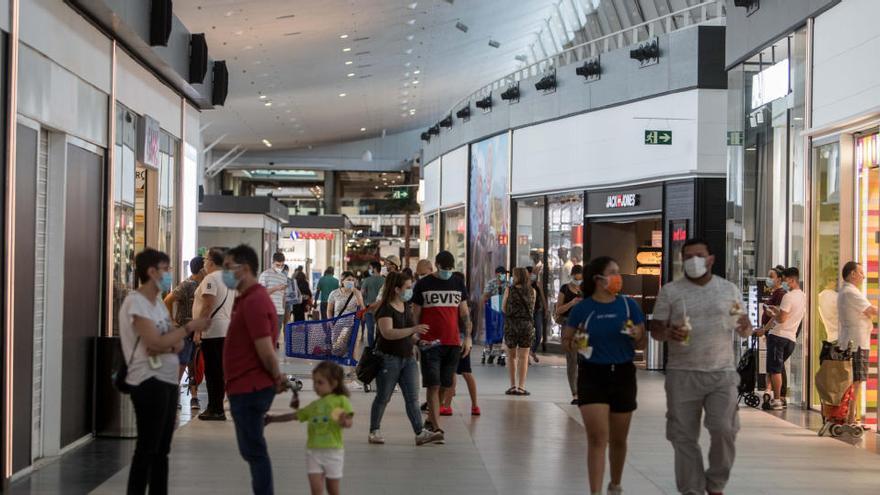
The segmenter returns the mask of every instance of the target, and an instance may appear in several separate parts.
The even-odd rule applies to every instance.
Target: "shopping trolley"
[[[823,421],[823,425],[818,432],[819,437],[829,432],[834,437],[847,433],[857,438],[862,436],[864,432],[861,425],[848,423],[850,407],[859,407],[853,403],[854,389],[852,377],[852,342],[845,351],[841,349],[834,343],[823,341],[819,359],[820,367],[816,375],[815,383],[820,400]]]
[[[756,392],[759,354],[758,347],[758,337],[752,335],[742,345],[747,348],[740,359],[737,367],[737,371],[740,377],[740,383],[738,387],[738,401],[742,401],[748,406],[754,408],[760,407],[760,398]]]
[[[285,326],[285,353],[286,357],[318,361],[331,361],[343,366],[352,367],[357,366],[357,361],[354,357],[361,322],[360,313],[351,312],[334,318],[322,320],[301,321],[289,323]],[[310,378],[310,376],[294,375],[288,375],[293,390],[302,390],[302,378]]]
[[[502,366],[506,365],[506,354],[502,346],[504,331],[504,316],[502,312],[498,311],[493,308],[490,300],[486,302],[484,309],[485,339],[485,345],[482,352],[481,364],[491,364],[496,363]]]

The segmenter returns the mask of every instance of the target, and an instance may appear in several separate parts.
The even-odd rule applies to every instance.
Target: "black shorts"
[[[637,393],[636,370],[634,363],[614,364],[593,364],[581,360],[578,365],[578,405],[599,404],[608,404],[612,413],[626,413],[634,411],[637,407],[636,397]]]
[[[767,352],[766,365],[767,374],[780,374],[784,373],[784,364],[794,352],[796,343],[786,338],[775,335],[769,334],[766,341]]]
[[[853,381],[867,381],[868,374],[869,350],[859,347],[853,354],[852,363]]]
[[[446,388],[452,387],[454,375],[458,365],[461,354],[461,346],[456,346],[441,345],[425,350],[421,351],[421,363],[422,383],[424,387],[431,387],[440,386]]]
[[[460,357],[457,367],[456,374],[461,375],[465,373],[472,373],[471,360],[471,352],[466,356]]]

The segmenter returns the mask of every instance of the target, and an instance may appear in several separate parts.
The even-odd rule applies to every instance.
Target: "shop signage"
[[[408,199],[409,197],[409,191],[408,189],[400,188],[396,188],[392,190],[392,199]]]
[[[609,209],[628,208],[635,207],[640,205],[640,194],[636,193],[630,193],[628,194],[616,194],[608,195],[606,201],[606,208]]]
[[[672,130],[645,130],[644,144],[649,145],[672,145]]]
[[[335,238],[335,234],[331,232],[318,232],[296,231],[292,231],[290,235],[291,240],[332,240]]]
[[[138,160],[145,166],[157,169],[159,168],[160,130],[160,125],[158,121],[147,115],[145,115],[139,118],[138,133]]]
[[[498,234],[498,243],[503,246],[508,244],[509,238],[508,234],[507,234],[501,233],[503,234]]]
[[[687,240],[687,232],[686,228],[681,226],[676,226],[672,232],[672,242],[683,242]]]
[[[727,136],[727,146],[743,146],[743,131],[728,131]]]

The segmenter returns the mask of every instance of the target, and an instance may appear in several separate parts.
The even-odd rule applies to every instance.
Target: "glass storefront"
[[[555,305],[557,297],[562,286],[569,282],[571,269],[575,265],[583,263],[584,199],[583,192],[547,197],[547,237],[548,241],[546,257],[547,261],[548,307],[551,312],[555,311]],[[560,341],[562,328],[556,322],[551,322],[549,336],[550,340],[556,342]]]
[[[433,261],[436,255],[439,251],[439,214],[435,213],[421,216],[421,221],[420,230],[422,237],[424,251],[420,254],[424,258]]]
[[[466,263],[467,259],[466,242],[467,229],[466,226],[466,207],[462,207],[451,210],[448,210],[441,213],[441,221],[443,229],[443,249],[452,253],[456,261],[456,271],[466,273]]]
[[[114,266],[113,281],[113,315],[117,314],[122,302],[128,293],[135,285],[134,273],[135,239],[135,204],[136,162],[135,158],[136,140],[136,115],[122,105],[117,103],[116,112],[116,133],[114,175],[114,215],[113,262]]]
[[[545,197],[520,199],[515,201],[516,223],[516,241],[513,266],[520,267],[535,267],[534,271],[541,279],[543,275],[543,269],[545,250]]]
[[[178,148],[178,141],[166,133],[162,131],[160,141],[158,181],[158,220],[159,234],[157,249],[166,253],[174,260],[176,253],[174,240],[175,226],[176,164],[176,152]]]

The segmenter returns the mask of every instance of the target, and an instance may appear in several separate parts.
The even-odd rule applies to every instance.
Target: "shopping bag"
[[[852,362],[848,360],[826,360],[821,363],[820,368],[815,376],[816,386],[820,399],[823,404],[836,405],[840,403],[847,389],[852,382]]]

